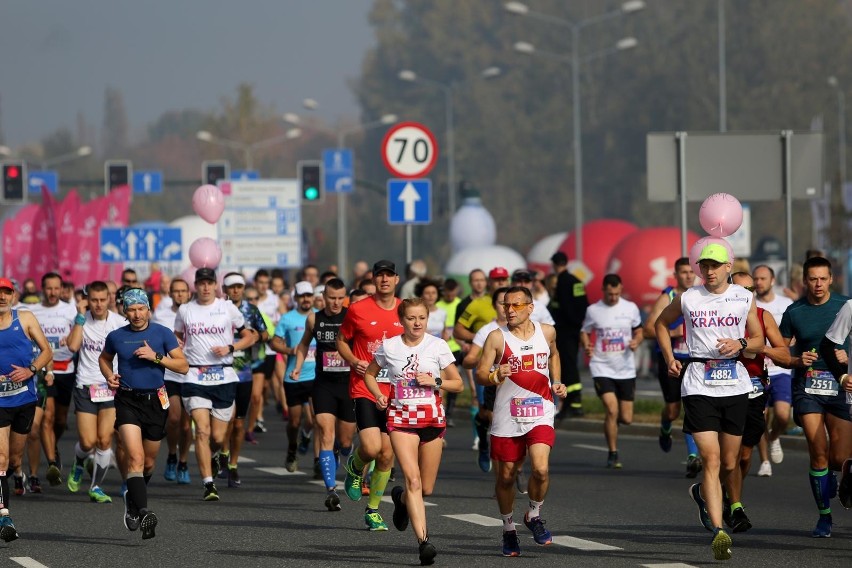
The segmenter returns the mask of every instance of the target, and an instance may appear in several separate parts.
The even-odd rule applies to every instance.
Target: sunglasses
[[[750,292],[754,292],[755,291],[755,287],[753,286],[743,286],[746,290]]]
[[[503,303],[502,305],[505,310],[512,308],[516,311],[520,311],[531,304],[527,302],[522,303]]]

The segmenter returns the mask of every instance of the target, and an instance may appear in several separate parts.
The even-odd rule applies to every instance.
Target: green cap
[[[703,260],[711,260],[722,264],[731,262],[727,250],[722,244],[712,243],[707,245],[703,248],[699,257],[696,262],[700,262]]]

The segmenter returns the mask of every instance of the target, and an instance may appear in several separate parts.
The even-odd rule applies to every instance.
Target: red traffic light
[[[20,170],[17,166],[11,165],[6,167],[6,177],[9,179],[15,179],[19,178],[21,174]]]

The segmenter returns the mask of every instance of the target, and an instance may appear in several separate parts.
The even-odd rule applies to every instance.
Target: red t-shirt
[[[403,329],[398,317],[397,310],[401,300],[395,298],[394,307],[389,310],[380,307],[374,298],[370,297],[350,305],[347,311],[340,329],[340,333],[349,343],[354,356],[360,360],[373,361],[373,354],[381,345],[383,340],[403,334]],[[359,375],[354,365],[350,369],[350,379],[349,394],[352,399],[363,398],[375,401],[374,397],[365,386],[363,376]],[[379,378],[379,385],[382,393],[386,395],[390,394],[390,385],[387,378]]]

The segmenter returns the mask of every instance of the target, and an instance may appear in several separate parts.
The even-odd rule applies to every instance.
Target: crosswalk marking
[[[257,468],[253,468],[259,471],[280,476],[305,475],[305,473],[300,471],[293,472],[289,472],[285,467],[261,467]]]
[[[559,545],[586,551],[601,551],[622,550],[622,548],[582,539],[565,535],[553,536],[553,543]]]
[[[582,444],[573,444],[572,446],[576,448],[585,449],[594,451],[607,452],[609,451],[607,447],[590,445]]]
[[[477,514],[457,514],[455,515],[442,515],[445,517],[484,526],[491,527],[502,526],[503,524],[502,520]]]
[[[10,561],[11,560],[16,563],[25,568],[47,568],[47,566],[29,557],[10,557]]]

